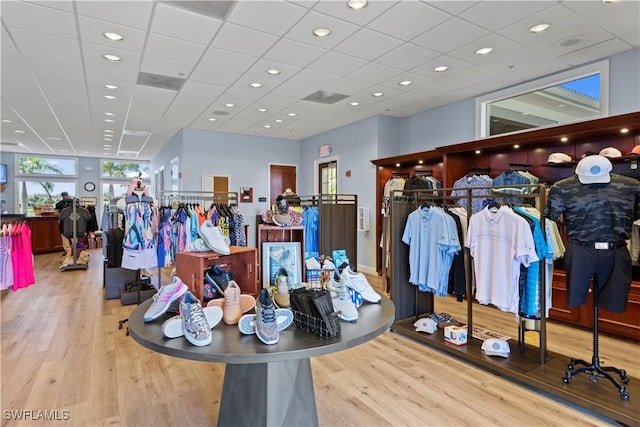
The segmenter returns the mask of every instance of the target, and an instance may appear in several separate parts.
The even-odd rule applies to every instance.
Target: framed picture
[[[264,242],[262,249],[262,283],[263,287],[268,287],[275,284],[275,277],[282,268],[289,277],[291,284],[303,283],[302,272],[301,247],[299,242]]]

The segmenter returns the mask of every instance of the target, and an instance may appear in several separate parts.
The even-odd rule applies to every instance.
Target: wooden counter
[[[63,250],[61,235],[60,236],[58,221],[58,216],[29,216],[24,218],[24,219],[31,229],[31,239],[32,251],[34,255],[39,254],[56,252],[58,251],[62,252]]]

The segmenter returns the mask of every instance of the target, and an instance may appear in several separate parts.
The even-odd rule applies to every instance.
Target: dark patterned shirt
[[[550,189],[544,216],[556,221],[562,213],[567,234],[569,239],[587,242],[620,242],[630,238],[633,221],[640,218],[640,182],[632,178],[611,173],[611,182],[606,184],[581,184],[576,175],[559,181]]]

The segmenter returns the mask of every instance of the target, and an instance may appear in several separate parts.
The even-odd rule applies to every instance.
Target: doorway
[[[281,195],[288,187],[292,191],[297,194],[297,166],[277,165],[272,164],[270,167],[270,207],[280,193]]]

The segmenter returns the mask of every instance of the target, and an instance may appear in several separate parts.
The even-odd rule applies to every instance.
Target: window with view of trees
[[[65,191],[74,195],[76,191],[76,180],[64,180],[64,178],[77,178],[77,159],[69,158],[51,158],[36,156],[19,155],[17,159],[16,187],[19,191],[18,204],[18,212],[32,215],[40,212],[44,209],[52,209],[56,202],[61,199],[61,193]],[[52,180],[52,176],[58,176],[61,180]]]
[[[125,192],[129,180],[135,177],[141,177],[143,182],[148,183],[150,163],[142,162],[120,162],[103,160],[101,164],[101,176],[105,179],[105,183],[107,187],[107,191],[103,193],[103,201],[107,201],[112,198],[120,196],[119,191],[116,191],[115,186],[125,186]],[[128,182],[125,185],[124,181]]]

